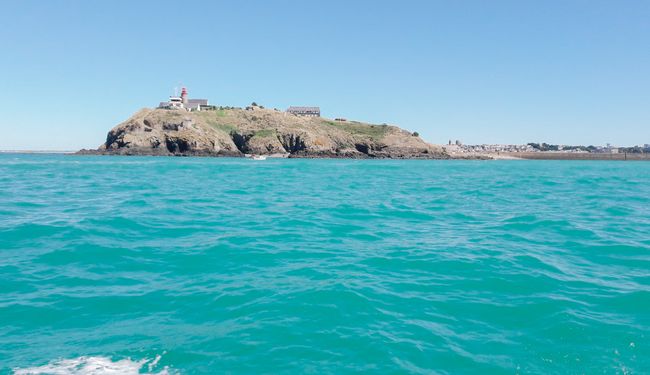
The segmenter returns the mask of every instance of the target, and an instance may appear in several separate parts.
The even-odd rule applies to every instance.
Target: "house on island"
[[[184,86],[181,91],[180,97],[174,96],[170,96],[169,101],[165,102],[160,102],[158,108],[171,109],[184,109],[188,111],[212,110],[216,108],[215,106],[209,105],[207,99],[189,99],[187,90]]]
[[[287,110],[286,112],[292,114],[299,116],[314,117],[320,117],[320,108],[318,107],[306,107],[290,106]]]

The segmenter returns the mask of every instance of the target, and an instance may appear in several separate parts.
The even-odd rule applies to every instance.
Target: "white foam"
[[[158,372],[152,372],[160,360],[161,356],[159,355],[153,360],[146,359],[135,361],[129,358],[114,361],[107,357],[97,356],[84,356],[72,359],[64,359],[51,362],[43,366],[14,369],[14,375],[102,375],[109,374],[132,375],[150,374],[151,375],[170,375],[171,373],[166,366]],[[147,364],[148,373],[143,373],[139,371]]]

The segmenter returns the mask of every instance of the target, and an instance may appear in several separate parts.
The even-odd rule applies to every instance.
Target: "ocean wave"
[[[100,356],[83,356],[71,359],[64,359],[53,361],[46,365],[34,367],[22,368],[14,369],[13,375],[101,375],[106,374],[135,375],[135,374],[166,375],[177,374],[165,366],[156,372],[161,356],[157,355],[154,359],[133,360],[129,358],[118,360],[112,360],[111,358]]]
[[[633,373],[647,373],[650,366],[650,347],[645,345],[650,329],[650,204],[650,164],[561,162],[452,162],[276,160],[254,165],[237,159],[149,158],[30,156],[21,158],[43,166],[8,166],[0,162],[0,238],[0,374],[132,374],[207,373],[322,373],[393,372],[432,373],[620,373],[623,367]]]

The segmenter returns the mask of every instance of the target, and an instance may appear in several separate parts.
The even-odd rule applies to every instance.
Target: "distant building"
[[[316,117],[320,117],[320,108],[318,107],[298,107],[292,106],[287,109],[287,113],[290,113],[299,116]]]
[[[165,102],[160,102],[159,107],[159,108],[174,109],[180,109],[184,108],[181,97],[174,97],[170,96],[169,101]]]
[[[197,111],[214,108],[210,106],[207,99],[189,99],[187,89],[183,87],[181,91],[181,97],[171,96],[170,97],[168,102],[160,102],[159,108],[172,109],[184,109],[188,111]]]
[[[201,107],[205,107],[208,106],[208,100],[206,99],[188,99],[185,105],[185,108],[191,111],[194,110],[201,110]]]

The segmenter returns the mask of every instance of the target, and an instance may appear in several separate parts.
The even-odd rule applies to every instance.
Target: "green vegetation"
[[[323,120],[323,125],[331,126],[352,134],[359,135],[367,136],[373,139],[379,139],[383,137],[386,133],[388,126],[386,125],[369,125],[354,121],[350,122],[333,121]]]
[[[575,146],[567,145],[563,146],[559,145],[543,143],[539,144],[540,143],[528,143],[528,145],[540,151],[570,151],[575,150],[592,152],[596,150],[596,147],[592,146]]]
[[[528,145],[540,151],[584,151],[592,153],[599,152],[609,152],[602,147],[598,147],[591,145],[587,146],[581,145],[561,145],[542,143],[528,143]],[[631,147],[616,147],[619,153],[630,153],[634,154],[639,153],[650,153],[650,147],[635,146]]]
[[[259,138],[268,137],[275,137],[276,135],[276,130],[274,129],[261,129],[263,130],[258,130],[254,132],[254,137],[261,137]]]
[[[223,131],[229,134],[233,133],[234,132],[238,129],[236,126],[228,124],[220,124],[214,123],[216,124],[210,124],[210,126]]]
[[[225,123],[224,119],[219,119],[227,116],[226,110],[220,109],[216,111],[194,112],[195,115],[200,118],[208,125],[214,128],[222,131],[229,134],[237,130],[236,126],[231,124]]]

